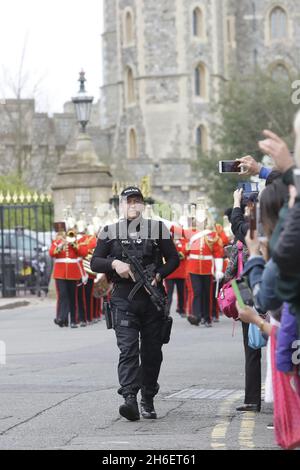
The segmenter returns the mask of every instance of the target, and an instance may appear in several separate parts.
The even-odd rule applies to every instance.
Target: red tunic
[[[188,252],[187,247],[188,241],[184,238],[179,239],[181,240],[175,240],[174,242],[178,253],[180,258],[180,264],[178,268],[172,273],[166,278],[168,279],[185,279],[186,277],[186,272],[187,256]]]
[[[188,258],[187,265],[187,269],[188,273],[200,275],[211,275],[214,270],[214,263],[213,265],[214,258],[223,258],[224,254],[223,244],[222,240],[216,232],[212,232],[208,233],[204,232],[199,232],[191,237],[189,245],[190,251]]]
[[[73,244],[68,244],[66,248],[59,250],[59,247],[63,245],[64,242],[61,240],[54,240],[49,250],[49,255],[55,259],[53,274],[53,279],[77,280],[81,280],[85,273],[84,272],[82,264],[82,258],[88,254],[88,245],[75,242],[74,246]]]

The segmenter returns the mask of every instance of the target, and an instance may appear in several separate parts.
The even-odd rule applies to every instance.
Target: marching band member
[[[77,285],[77,296],[78,308],[80,327],[87,327],[87,306],[86,291],[86,287],[88,280],[88,275],[85,270],[83,264],[82,260],[82,267],[85,273],[85,277]],[[77,238],[78,244],[83,245],[88,245],[88,241],[86,233],[86,223],[83,219],[76,222],[77,234]]]
[[[82,265],[82,257],[86,257],[88,250],[87,245],[79,244],[76,238],[76,230],[70,226],[75,226],[75,221],[71,221],[73,222],[69,225],[70,229],[66,233],[66,224],[62,222],[55,224],[55,229],[57,233],[56,239],[52,243],[48,253],[55,259],[54,265],[53,276],[55,280],[57,295],[57,314],[54,323],[61,327],[69,325],[69,314],[70,312],[71,328],[77,328],[77,284],[85,275]]]
[[[180,259],[180,266],[170,275],[166,278],[165,283],[168,297],[169,309],[171,308],[172,301],[175,284],[177,288],[177,298],[178,302],[177,307],[177,311],[182,317],[186,317],[185,305],[186,307],[186,270],[187,248],[187,239],[183,237],[179,239],[175,238],[174,242]],[[174,232],[171,228],[171,233]]]
[[[220,314],[217,300],[217,296],[219,289],[219,279],[218,282],[214,276],[211,286],[211,310],[210,315],[214,322],[219,322],[219,318]],[[222,270],[223,274],[225,274],[227,263],[227,259],[226,259],[224,247],[230,244],[230,240],[229,235],[225,229],[221,224],[215,224],[215,231],[219,238],[219,243],[223,245],[223,259]]]
[[[94,291],[95,281],[97,277],[97,274],[92,272],[90,265],[90,261],[97,244],[97,239],[95,233],[95,228],[91,223],[87,228],[87,233],[85,236],[85,240],[88,246],[88,253],[83,261],[85,270],[88,275],[88,280],[85,288],[86,306],[87,320],[90,324],[97,321],[100,316],[99,309],[99,305],[98,299],[94,299]]]
[[[212,303],[211,292],[212,274],[218,282],[223,278],[223,258],[224,254],[223,245],[223,241],[217,232],[211,230],[211,224],[209,223],[208,214],[206,214],[206,218],[204,222],[205,229],[197,232],[190,238],[189,245],[189,253],[187,265],[187,270],[190,276],[192,292],[192,315],[188,315],[188,321],[192,324],[197,326],[201,323],[208,327],[212,326],[211,321]]]

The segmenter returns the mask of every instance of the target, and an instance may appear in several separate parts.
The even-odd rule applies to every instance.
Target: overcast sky
[[[88,91],[98,100],[100,94],[99,89],[102,80],[101,47],[101,36],[103,19],[102,10],[102,0],[1,0],[0,53],[1,68],[0,73],[0,91],[1,97],[14,97],[7,86],[8,75],[15,79],[18,75],[18,69],[20,65],[23,47],[26,42],[26,51],[24,65],[24,71],[28,77],[28,85],[23,97],[27,97],[32,91],[35,85],[41,80],[38,90],[38,111],[62,112],[64,102],[68,101],[79,89],[78,78],[80,69],[84,68],[87,80],[86,86]]]

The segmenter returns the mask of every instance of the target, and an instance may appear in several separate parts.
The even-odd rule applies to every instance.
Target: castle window
[[[133,104],[135,101],[135,93],[134,80],[132,68],[128,67],[126,69],[125,79],[126,89],[126,101],[128,105]]]
[[[206,97],[206,69],[204,65],[203,64],[199,64],[196,68],[194,73],[195,89],[195,95],[200,98],[205,99]]]
[[[195,37],[202,38],[204,37],[204,22],[202,10],[198,7],[194,9],[193,14],[193,33]]]
[[[281,7],[276,7],[271,11],[270,16],[270,34],[271,40],[281,40],[287,38],[288,34],[288,25],[287,14],[283,8]]]
[[[207,151],[207,131],[205,126],[203,125],[199,125],[196,130],[196,143],[197,149],[203,152]]]
[[[274,81],[289,81],[290,77],[289,72],[286,66],[282,63],[277,63],[271,68],[271,72],[272,78]]]
[[[128,155],[129,159],[137,159],[138,154],[137,149],[137,140],[136,133],[134,129],[130,129],[129,134],[128,151]]]
[[[134,41],[134,33],[133,20],[133,16],[131,12],[129,11],[127,11],[125,15],[124,28],[124,41],[125,45],[129,45],[133,43]]]

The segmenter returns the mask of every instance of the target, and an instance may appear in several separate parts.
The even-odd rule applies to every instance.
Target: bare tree
[[[30,158],[30,137],[29,132],[30,110],[30,103],[26,99],[34,100],[37,96],[41,84],[44,77],[39,78],[31,87],[31,91],[28,91],[30,87],[30,76],[29,72],[25,70],[26,53],[28,44],[28,33],[24,40],[19,64],[17,72],[14,77],[7,68],[2,67],[2,73],[3,77],[1,89],[5,104],[3,107],[9,126],[9,131],[15,151],[15,155],[17,167],[17,176],[22,181],[24,169],[26,165],[27,158]],[[5,99],[7,92],[13,99]]]

